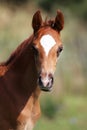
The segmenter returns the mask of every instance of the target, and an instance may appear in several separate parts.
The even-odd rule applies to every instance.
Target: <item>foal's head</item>
[[[63,28],[64,24],[64,19],[63,15],[61,11],[57,11],[57,16],[56,14],[55,20],[51,20],[43,22],[40,12],[41,11],[38,11],[34,14],[32,22],[32,26],[34,31],[34,34],[33,45],[32,45],[35,57],[35,60],[38,73],[38,85],[40,86],[41,90],[46,91],[50,91],[52,88],[54,78],[53,77],[55,71],[56,65],[59,55],[63,48],[63,47],[60,37],[60,32]]]

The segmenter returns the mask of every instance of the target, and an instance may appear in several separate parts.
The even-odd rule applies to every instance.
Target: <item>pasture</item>
[[[76,17],[72,17],[72,14],[67,14],[66,12],[65,24],[64,33],[63,31],[61,38],[62,36],[64,46],[64,50],[60,57],[60,59],[57,67],[57,71],[55,74],[55,83],[53,91],[49,94],[45,93],[42,94],[40,98],[41,98],[40,103],[41,101],[42,116],[37,123],[34,129],[35,130],[54,130],[52,129],[59,130],[87,130],[87,78],[87,59],[86,61],[87,55],[87,43],[86,45],[87,37],[87,32],[86,28],[83,23],[80,22]],[[32,30],[31,25],[32,15],[36,10],[37,9],[35,6],[34,11],[31,11],[31,6],[30,8],[25,10],[24,8],[14,10],[10,10],[8,7],[0,6],[0,62],[5,61],[10,55],[13,50],[25,39],[31,34],[32,34]],[[49,113],[47,117],[45,113],[48,111],[50,111],[49,106],[52,106],[57,108],[55,113],[53,109],[52,108],[52,112],[55,114],[54,117],[50,118],[50,114]],[[53,100],[48,107],[46,104],[47,104],[47,99],[49,102],[49,98],[50,96],[50,100]],[[43,16],[46,16],[47,14],[43,12]]]
[[[64,96],[63,101],[61,104],[60,103],[56,113],[55,114],[55,118],[51,119],[49,117],[45,116],[44,117],[44,111],[42,111],[42,115],[43,115],[40,119],[39,122],[38,121],[34,130],[41,130],[39,129],[46,130],[44,129],[50,130],[54,130],[52,129],[59,130],[87,130],[87,105],[86,100],[87,102],[87,97],[80,97],[76,96],[78,97],[74,96],[76,97],[72,96]],[[57,101],[55,105],[58,105]],[[50,109],[46,109],[49,110],[50,112]],[[52,100],[52,97],[51,98]],[[45,101],[46,103],[46,100]]]

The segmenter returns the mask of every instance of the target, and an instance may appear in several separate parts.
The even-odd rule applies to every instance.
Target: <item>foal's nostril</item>
[[[41,86],[42,84],[41,75],[40,77],[39,75],[38,82]]]
[[[47,76],[49,77],[49,81],[53,84],[53,79],[54,81],[53,75],[51,73]]]
[[[52,78],[53,76],[50,72],[48,75],[49,78]]]
[[[54,80],[53,75],[51,78],[51,82],[53,85]]]

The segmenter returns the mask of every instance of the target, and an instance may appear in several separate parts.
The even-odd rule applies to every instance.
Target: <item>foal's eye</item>
[[[34,46],[32,46],[33,51],[35,55],[38,55],[38,51],[36,47]]]
[[[63,46],[62,46],[58,48],[57,53],[57,58],[59,55],[62,51],[63,50]]]

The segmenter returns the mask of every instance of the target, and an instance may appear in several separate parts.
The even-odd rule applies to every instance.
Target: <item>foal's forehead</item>
[[[57,31],[52,29],[48,27],[49,28],[41,28],[38,33],[36,37],[34,42],[36,47],[37,48],[42,50],[43,49],[45,53],[45,54],[47,57],[51,49],[56,47],[57,49],[58,47],[61,43],[60,35]]]
[[[43,35],[40,40],[40,43],[44,50],[46,54],[46,57],[48,55],[50,50],[51,50],[51,48],[55,46],[56,42],[55,40],[51,35],[47,34],[45,35]]]

